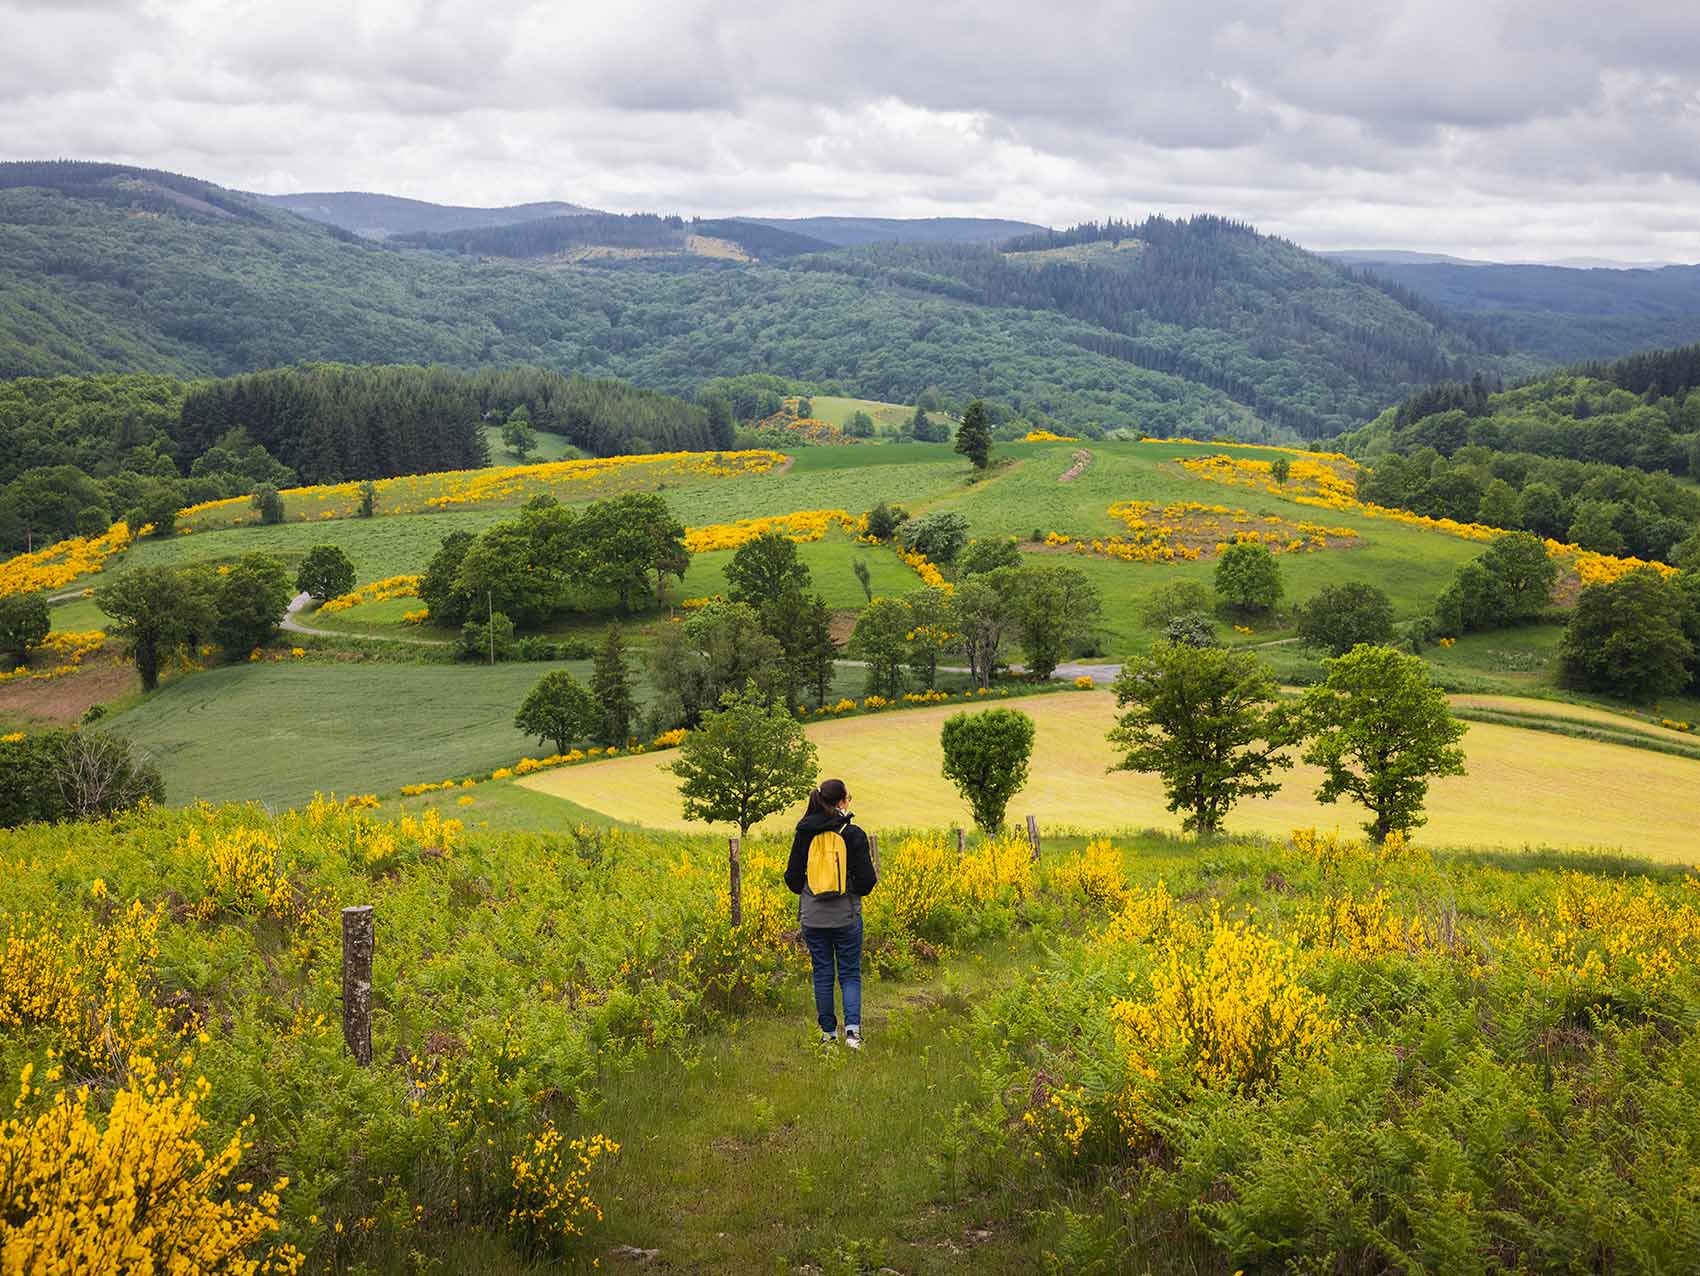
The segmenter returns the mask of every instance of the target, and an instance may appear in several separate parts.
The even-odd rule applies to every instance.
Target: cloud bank
[[[1148,3],[777,2],[442,0],[0,0],[0,36],[11,53],[0,86],[0,156],[101,158],[170,169],[265,193],[356,188],[470,205],[560,199],[616,210],[725,214],[1002,215],[1061,225],[1092,217],[1209,211],[1231,215],[1314,248],[1397,247],[1513,260],[1584,256],[1697,261],[1700,248],[1700,7],[1630,0],[1608,9],[1567,0]]]

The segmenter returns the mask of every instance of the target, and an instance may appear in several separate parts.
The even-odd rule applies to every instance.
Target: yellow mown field
[[[1700,793],[1700,762],[1645,750],[1475,722],[1464,739],[1471,774],[1437,781],[1430,790],[1429,821],[1417,838],[1426,845],[1608,847],[1663,860],[1700,862],[1700,835],[1694,816]],[[1107,770],[1115,758],[1104,736],[1116,709],[1109,691],[1040,697],[1015,703],[1037,720],[1037,735],[1031,780],[1009,807],[1012,819],[1034,812],[1045,825],[1178,828],[1155,777]],[[845,778],[861,821],[866,827],[935,826],[965,820],[966,807],[940,773],[939,724],[958,707],[939,707],[815,724],[807,730],[819,749],[823,774]],[[531,776],[520,783],[626,821],[658,828],[703,829],[680,817],[675,778],[663,769],[677,755],[669,751]],[[1354,805],[1321,806],[1310,799],[1318,778],[1314,769],[1299,765],[1275,798],[1243,803],[1230,815],[1229,831],[1277,834],[1312,824],[1355,831],[1364,814]],[[793,816],[770,819],[763,831],[779,832]]]

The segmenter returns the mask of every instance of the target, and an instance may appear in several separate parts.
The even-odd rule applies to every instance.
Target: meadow
[[[1694,793],[1700,790],[1700,761],[1609,743],[1477,721],[1464,739],[1469,775],[1438,780],[1431,788],[1422,840],[1429,845],[1497,847],[1609,847],[1671,862],[1689,861],[1700,848],[1693,821]],[[1050,696],[1017,705],[1035,719],[1037,731],[1029,782],[1010,804],[1012,818],[1034,813],[1047,825],[1110,829],[1179,828],[1154,775],[1109,771],[1116,758],[1104,735],[1115,719],[1114,698],[1107,690]],[[965,805],[942,775],[938,727],[957,707],[939,706],[809,725],[823,771],[846,779],[863,820],[876,827],[932,827],[967,819]],[[701,831],[681,817],[666,753],[623,758],[526,777],[518,783],[623,821],[660,829]],[[1354,830],[1364,815],[1353,805],[1321,806],[1311,799],[1319,774],[1301,763],[1287,774],[1280,794],[1238,805],[1228,819],[1232,832],[1270,835],[1303,825]],[[782,830],[788,817],[776,816],[762,827],[771,834]]]
[[[723,839],[557,825],[478,830],[487,798],[473,790],[454,818],[343,807],[151,809],[102,824],[0,831],[0,905],[11,960],[0,977],[0,1086],[20,1098],[0,1126],[0,1195],[42,1189],[34,1215],[95,1271],[123,1229],[97,1225],[69,1141],[106,1125],[104,1096],[116,1093],[135,1125],[114,1166],[238,1144],[191,1185],[169,1179],[155,1204],[202,1236],[198,1201],[231,1202],[218,1242],[276,1270],[339,1273],[796,1270],[927,1273],[1138,1270],[1189,1276],[1287,1268],[1464,1270],[1489,1251],[1509,1270],[1558,1270],[1580,1253],[1596,1271],[1679,1271],[1700,1260],[1694,1201],[1700,942],[1693,872],[1610,855],[1375,850],[1310,832],[1192,844],[1158,834],[1049,836],[1036,864],[1022,838],[971,843],[960,867],[950,837],[882,828],[882,884],[867,901],[866,1047],[858,1054],[815,1046],[791,898],[777,881],[784,844],[755,838],[744,850],[744,926],[728,925]],[[341,1040],[338,909],[369,902],[378,916],[371,1067],[356,1066]],[[46,1231],[17,1232],[8,1247],[39,1255]]]

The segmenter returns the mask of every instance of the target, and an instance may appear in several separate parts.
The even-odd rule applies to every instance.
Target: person
[[[837,1041],[837,1021],[834,1011],[834,976],[842,995],[845,1046],[856,1050],[861,1046],[861,1004],[862,900],[878,882],[867,835],[852,822],[847,788],[840,779],[827,779],[811,792],[804,815],[798,821],[785,874],[786,886],[799,896],[799,921],[812,964],[816,1010],[823,1045]]]

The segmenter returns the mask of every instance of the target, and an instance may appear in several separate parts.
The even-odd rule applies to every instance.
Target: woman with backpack
[[[846,1047],[860,1049],[862,898],[873,891],[877,878],[866,833],[852,823],[847,788],[841,780],[828,779],[811,792],[805,812],[797,824],[785,877],[786,885],[799,896],[799,921],[812,963],[816,1009],[823,1045],[837,1041],[837,1021],[834,1011],[834,974],[842,994]]]

